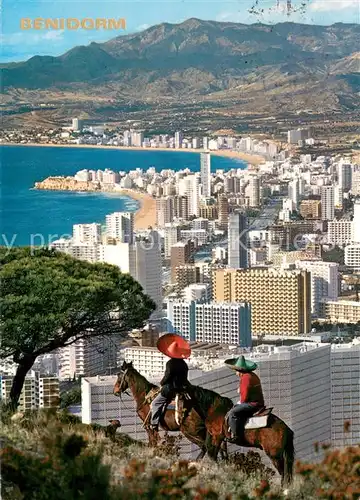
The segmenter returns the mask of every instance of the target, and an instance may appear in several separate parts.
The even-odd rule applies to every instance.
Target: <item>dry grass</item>
[[[278,476],[272,477],[272,471],[263,466],[259,467],[257,454],[252,452],[247,459],[239,455],[230,464],[214,463],[206,459],[200,462],[188,462],[179,460],[180,437],[167,437],[158,449],[153,449],[133,440],[119,431],[112,442],[103,432],[68,418],[65,412],[56,415],[43,412],[39,412],[18,421],[6,421],[0,431],[1,444],[5,451],[2,456],[4,486],[3,499],[41,500],[48,498],[66,500],[81,498],[92,499],[91,494],[66,497],[49,495],[48,490],[42,497],[24,493],[24,482],[9,479],[12,470],[25,463],[32,475],[47,479],[46,464],[50,459],[52,467],[58,467],[62,478],[55,480],[64,483],[64,491],[69,486],[64,478],[69,469],[63,467],[63,461],[71,461],[70,473],[94,483],[90,490],[95,491],[107,480],[108,490],[101,495],[102,500],[132,499],[137,500],[153,499],[248,500],[256,498],[306,500],[325,498],[355,500],[359,475],[360,447],[352,447],[351,454],[338,452],[328,456],[321,464],[308,466],[300,464],[292,486],[285,496],[280,487]],[[90,460],[92,474],[87,474]],[[42,478],[40,484],[45,485]]]

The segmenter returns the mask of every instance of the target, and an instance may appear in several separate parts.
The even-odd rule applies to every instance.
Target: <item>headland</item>
[[[98,182],[86,181],[81,181],[69,176],[67,177],[49,177],[40,182],[35,182],[34,189],[41,190],[63,191],[84,192],[97,192],[112,193],[121,196],[127,196],[137,201],[139,205],[134,218],[134,225],[136,230],[143,230],[148,228],[149,226],[154,227],[156,223],[156,200],[151,195],[135,189],[129,189],[119,188],[113,185],[102,185]]]

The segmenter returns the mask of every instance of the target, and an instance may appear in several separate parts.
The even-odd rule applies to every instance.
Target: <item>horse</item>
[[[204,457],[207,451],[207,445],[212,442],[205,426],[205,412],[200,409],[207,407],[206,401],[211,402],[211,405],[219,411],[225,412],[229,411],[232,406],[231,400],[220,396],[214,392],[197,386],[191,386],[193,400],[183,403],[184,417],[179,425],[177,416],[174,409],[167,409],[160,423],[160,427],[166,431],[179,431],[190,441],[200,447],[201,451],[196,460],[198,460]],[[122,365],[113,390],[114,395],[120,396],[129,388],[136,403],[136,411],[141,420],[146,424],[149,413],[151,408],[146,396],[151,391],[159,387],[151,383],[134,368],[132,362],[128,363],[124,361]],[[157,430],[152,430],[149,426],[145,426],[146,431],[149,439],[149,445],[153,446],[157,444],[159,439],[159,434]],[[225,460],[227,457],[227,451],[226,442],[222,442],[220,448],[221,455]]]
[[[294,432],[280,418],[271,413],[271,409],[258,414],[268,415],[266,425],[256,428],[245,428],[243,439],[234,443],[231,439],[230,432],[227,421],[228,412],[221,411],[216,411],[210,403],[206,413],[205,424],[207,431],[206,447],[209,457],[216,461],[219,450],[223,442],[228,440],[237,445],[243,447],[250,447],[263,450],[270,459],[276,469],[280,473],[282,486],[289,486],[292,481],[295,456],[294,443]],[[223,407],[219,401],[219,408]],[[181,415],[181,407],[179,410]]]

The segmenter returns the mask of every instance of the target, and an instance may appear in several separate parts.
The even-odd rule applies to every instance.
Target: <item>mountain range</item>
[[[206,21],[193,18],[179,24],[162,23],[140,32],[114,38],[106,42],[75,47],[59,57],[35,56],[24,62],[2,65],[2,85],[9,102],[13,103],[27,95],[44,100],[44,91],[51,91],[52,96],[66,93],[66,104],[77,102],[76,95],[81,95],[84,108],[102,106],[105,97],[110,106],[122,102],[167,103],[213,102],[230,110],[232,106],[240,106],[243,112],[251,112],[257,105],[266,113],[276,113],[280,110],[294,112],[300,109],[318,110],[354,110],[359,104],[360,80],[360,26],[356,24],[338,24],[323,26],[283,23],[272,25]]]

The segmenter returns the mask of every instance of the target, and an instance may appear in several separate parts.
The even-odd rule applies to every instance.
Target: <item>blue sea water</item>
[[[50,176],[74,175],[80,169],[103,169],[107,168],[117,171],[128,171],[136,168],[147,169],[154,166],[158,172],[163,169],[179,170],[187,168],[194,172],[200,170],[200,154],[166,151],[134,151],[71,147],[67,148],[4,146],[1,150],[1,178],[0,245],[12,245],[16,246],[46,244],[64,235],[72,235],[72,224],[97,222],[104,223],[106,215],[115,211],[135,211],[138,207],[137,202],[128,197],[102,193],[74,193],[32,190],[34,183]],[[219,169],[246,168],[246,163],[228,158],[215,156],[212,159],[212,171]]]

